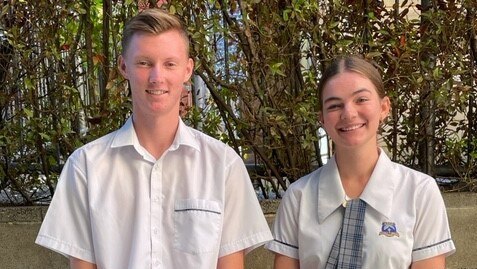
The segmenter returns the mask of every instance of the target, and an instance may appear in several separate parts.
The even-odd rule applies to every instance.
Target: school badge
[[[381,231],[379,234],[379,235],[383,235],[387,237],[392,237],[394,236],[399,237],[399,233],[397,231],[396,224],[393,222],[383,222],[382,224]]]

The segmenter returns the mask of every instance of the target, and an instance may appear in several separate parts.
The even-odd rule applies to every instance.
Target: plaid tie
[[[366,203],[360,199],[355,199],[347,202],[342,225],[336,237],[326,265],[326,269],[361,269],[362,265],[362,252],[363,230],[363,225],[366,207]]]

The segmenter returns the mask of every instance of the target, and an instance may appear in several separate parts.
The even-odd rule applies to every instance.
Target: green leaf
[[[176,14],[176,9],[174,5],[170,5],[169,10],[170,13],[172,14]]]
[[[32,80],[28,77],[27,76],[24,80],[25,88],[28,89],[33,89],[34,87]]]
[[[338,41],[337,44],[338,45],[341,47],[347,47],[354,43],[354,41],[349,39],[342,39]]]
[[[48,134],[40,132],[39,134],[41,138],[42,138],[48,141],[52,139],[51,138]]]
[[[287,22],[289,19],[289,14],[293,11],[289,9],[287,9],[283,11],[283,15],[282,16],[284,21]]]
[[[441,71],[439,67],[436,67],[433,71],[433,78],[436,79],[440,78],[441,76]]]
[[[33,111],[27,108],[23,108],[23,111],[28,119],[32,118],[33,116]]]
[[[277,74],[281,76],[285,76],[285,75],[281,69],[281,68],[283,65],[282,61],[274,64],[273,63],[270,67],[273,75]]]

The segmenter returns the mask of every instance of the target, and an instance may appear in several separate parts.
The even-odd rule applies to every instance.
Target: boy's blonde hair
[[[144,10],[127,22],[124,28],[121,44],[122,48],[122,54],[124,55],[127,50],[131,40],[134,34],[145,34],[158,35],[165,32],[173,30],[178,31],[183,37],[187,50],[187,55],[189,55],[189,39],[186,28],[180,20],[175,16],[166,12],[166,11],[159,9],[152,8]]]

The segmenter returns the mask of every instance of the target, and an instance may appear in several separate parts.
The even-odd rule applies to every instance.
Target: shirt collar
[[[134,146],[138,152],[142,152],[138,148],[142,148],[139,143],[134,127],[131,116],[121,128],[117,131],[111,146],[112,148],[130,146]],[[169,148],[169,150],[173,151],[178,149],[182,145],[188,146],[200,151],[200,146],[195,134],[191,128],[187,127],[180,117],[177,131],[173,142]]]
[[[360,198],[364,200],[369,205],[388,218],[390,217],[393,200],[394,189],[398,179],[394,170],[396,169],[392,162],[383,150],[381,148],[378,160],[371,176]]]
[[[345,196],[345,192],[342,186],[336,162],[334,155],[322,168],[319,176],[318,193],[318,220],[320,224],[343,203]]]
[[[390,216],[393,199],[393,193],[396,180],[393,166],[391,161],[381,148],[377,163],[369,180],[360,198],[369,205],[385,216],[389,218]],[[321,169],[318,191],[318,220],[320,224],[338,208],[341,206],[345,198],[345,192],[342,186],[336,162],[334,155]]]
[[[132,116],[127,119],[127,120],[125,124],[118,130],[117,131],[112,143],[111,146],[113,148],[128,146],[134,146],[137,139],[136,133],[135,133],[132,121]]]
[[[188,146],[197,150],[198,151],[200,151],[200,146],[198,140],[196,132],[193,131],[193,129],[185,125],[185,124],[180,117],[179,119],[179,123],[178,130],[175,137],[173,142],[170,148],[170,150],[174,150],[178,149],[180,145],[183,145]]]

